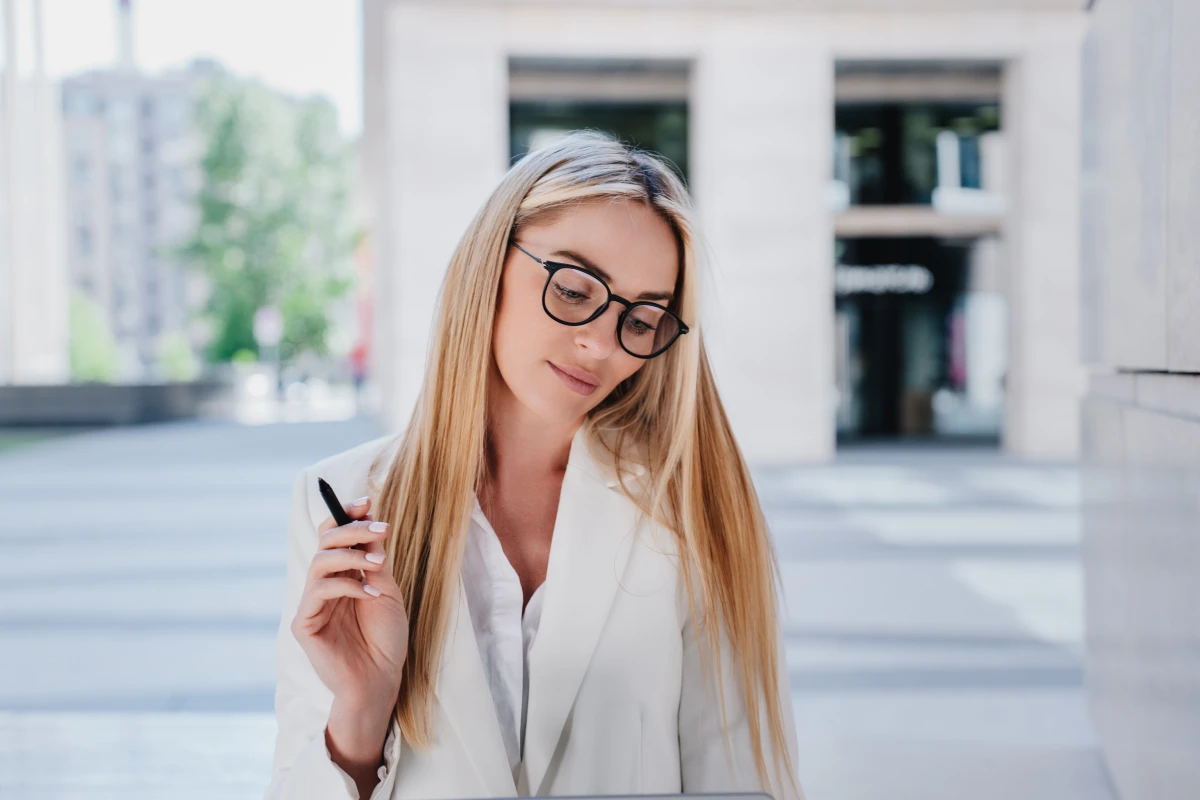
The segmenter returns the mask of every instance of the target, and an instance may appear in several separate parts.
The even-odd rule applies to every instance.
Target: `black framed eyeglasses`
[[[648,301],[631,301],[612,293],[606,281],[581,266],[541,259],[514,242],[511,243],[543,266],[548,273],[542,296],[543,309],[555,321],[568,326],[582,326],[601,316],[613,301],[625,306],[617,322],[618,342],[627,353],[639,358],[648,359],[662,354],[683,334],[690,330],[677,315],[661,305]]]

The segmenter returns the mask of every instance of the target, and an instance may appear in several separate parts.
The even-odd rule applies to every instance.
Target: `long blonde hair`
[[[410,619],[408,656],[394,713],[405,741],[418,748],[431,741],[432,698],[455,593],[471,506],[471,494],[485,477],[487,380],[501,273],[511,243],[523,228],[548,221],[582,203],[620,199],[644,203],[669,223],[679,250],[679,272],[673,308],[692,328],[668,352],[647,362],[600,403],[583,423],[604,440],[618,466],[636,449],[649,477],[646,494],[625,493],[647,514],[673,533],[681,559],[682,574],[708,665],[715,666],[720,681],[719,623],[723,622],[740,676],[759,779],[770,787],[760,728],[764,708],[778,776],[781,761],[792,784],[796,785],[783,724],[777,659],[776,559],[758,497],[714,384],[699,325],[699,275],[693,207],[685,185],[661,159],[595,131],[578,131],[528,154],[513,165],[471,222],[455,250],[441,288],[437,320],[422,390],[412,417],[377,495],[375,518],[388,521],[392,532],[386,544]]]

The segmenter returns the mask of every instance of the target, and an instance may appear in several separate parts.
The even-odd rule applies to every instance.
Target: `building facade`
[[[62,123],[59,102],[60,85],[47,77],[44,60],[44,35],[40,0],[19,4],[10,1],[3,4],[3,80],[0,84],[0,384],[58,384],[69,380],[68,273],[61,239],[65,216],[61,161]]]
[[[201,145],[191,123],[192,105],[197,88],[216,66],[198,61],[186,69],[151,77],[125,65],[70,77],[63,82],[62,93],[67,205],[67,253],[71,283],[103,309],[117,345],[121,381],[155,380],[159,343],[166,332],[179,332],[190,337],[189,312],[204,284],[199,276],[189,275],[171,251],[194,226],[193,196],[196,190]]]
[[[706,281],[704,336],[731,420],[748,457],[758,464],[828,460],[842,439],[983,437],[1020,457],[1063,459],[1077,455],[1083,374],[1079,356],[1079,132],[1080,48],[1087,18],[1079,0],[810,0],[742,2],[429,2],[418,0],[364,0],[365,157],[371,160],[379,263],[373,368],[390,426],[405,425],[419,393],[440,279],[465,226],[516,157],[577,126],[601,128],[666,155],[690,184],[715,268]]]
[[[1083,409],[1083,529],[1087,632],[1086,681],[1092,718],[1116,789],[1122,800],[1183,800],[1200,796],[1200,550],[1200,266],[1200,48],[1200,4],[1179,0],[1095,0],[1085,52],[1084,111],[1084,355],[1090,378]]]

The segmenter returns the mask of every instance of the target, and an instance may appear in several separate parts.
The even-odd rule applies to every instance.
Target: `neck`
[[[482,494],[487,494],[488,490],[559,478],[564,474],[568,462],[572,440],[582,422],[582,418],[558,425],[546,421],[521,404],[498,376],[489,394],[487,464],[491,486],[484,486]]]

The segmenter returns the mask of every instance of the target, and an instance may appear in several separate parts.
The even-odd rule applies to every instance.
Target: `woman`
[[[799,800],[795,734],[775,597],[776,561],[754,488],[716,391],[701,337],[697,236],[691,203],[682,182],[658,158],[588,130],[531,153],[512,167],[465,232],[446,273],[423,391],[405,434],[366,443],[301,471],[294,488],[286,598],[276,657],[278,734],[269,797],[374,798],[663,793],[765,790],[780,799]],[[337,528],[313,488],[321,476],[344,498],[366,495],[346,509],[356,521]]]

